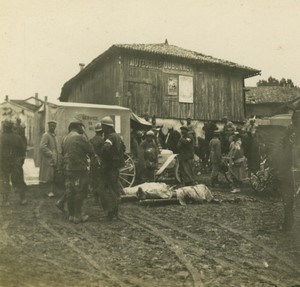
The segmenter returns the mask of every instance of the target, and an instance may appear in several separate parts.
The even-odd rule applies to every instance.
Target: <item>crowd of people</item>
[[[112,119],[108,116],[95,125],[95,136],[88,140],[82,121],[74,120],[69,123],[68,131],[62,142],[60,155],[55,131],[58,123],[52,121],[48,121],[48,129],[42,136],[40,143],[40,166],[39,179],[41,188],[51,197],[56,196],[55,184],[58,170],[62,171],[64,182],[64,193],[56,202],[56,206],[63,211],[67,205],[69,222],[78,223],[88,221],[88,215],[84,213],[82,207],[90,189],[93,193],[96,203],[101,205],[109,221],[118,217],[119,203],[122,190],[119,181],[119,170],[125,165],[124,154],[126,148],[121,136],[116,133]],[[136,175],[135,184],[155,181],[155,173],[158,168],[158,158],[162,148],[168,148],[178,155],[179,167],[182,186],[189,186],[197,184],[197,179],[195,175],[195,153],[200,159],[204,168],[209,167],[211,174],[211,186],[220,186],[219,175],[224,171],[230,174],[232,181],[232,193],[241,192],[241,182],[249,176],[248,172],[256,172],[260,167],[259,137],[255,119],[251,119],[244,125],[236,126],[225,117],[220,129],[213,121],[205,122],[203,128],[204,138],[197,136],[190,117],[185,124],[180,127],[180,132],[173,128],[168,128],[166,133],[162,133],[162,128],[157,128],[155,119],[152,123],[152,128],[145,131],[139,130],[132,130],[131,137],[131,154],[136,166]],[[18,118],[16,122],[6,120],[2,122],[1,145],[0,157],[1,163],[0,175],[3,200],[3,205],[9,205],[9,197],[10,185],[20,195],[20,204],[26,204],[26,193],[27,187],[24,180],[23,166],[26,155],[26,143],[25,130]],[[294,157],[299,157],[299,111],[293,115],[293,125],[289,128],[280,151],[280,156],[274,157],[281,160],[273,165],[277,171],[281,189],[283,193],[286,228],[291,228],[293,220],[294,190],[295,177],[290,168],[295,165]]]
[[[136,163],[137,171],[137,182],[154,181],[154,173],[157,168],[159,151],[163,148],[171,150],[178,155],[181,181],[185,186],[192,185],[196,183],[194,158],[196,154],[199,157],[202,167],[211,170],[211,185],[215,186],[220,184],[219,179],[219,174],[224,167],[224,157],[229,164],[229,170],[232,180],[233,193],[239,192],[241,183],[248,175],[246,171],[247,167],[252,172],[256,172],[260,166],[259,140],[256,130],[257,126],[253,118],[245,125],[236,127],[233,123],[226,118],[223,119],[223,125],[220,129],[213,121],[205,122],[203,128],[204,137],[198,137],[192,124],[192,119],[187,117],[186,124],[180,127],[180,132],[171,127],[164,134],[162,131],[163,127],[157,128],[152,122],[152,129],[148,131],[136,130],[131,133],[131,153]]]

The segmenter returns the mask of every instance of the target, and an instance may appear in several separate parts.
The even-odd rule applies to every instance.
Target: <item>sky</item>
[[[79,72],[79,63],[87,64],[114,44],[149,43],[163,43],[167,38],[169,44],[261,70],[261,75],[246,80],[246,86],[255,86],[260,79],[266,79],[270,76],[280,79],[283,77],[292,79],[296,85],[300,87],[300,31],[300,0],[188,0],[42,0],[0,0],[0,7],[0,103],[8,95],[10,99],[25,99],[38,93],[41,98],[47,96],[50,101],[56,102],[60,94],[63,84]]]

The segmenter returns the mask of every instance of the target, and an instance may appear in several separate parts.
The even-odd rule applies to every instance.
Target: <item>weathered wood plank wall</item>
[[[199,67],[192,66],[190,71],[169,70],[164,67],[160,68],[147,67],[140,63],[135,65],[131,64],[134,60],[129,56],[122,59],[122,68],[124,75],[123,105],[129,107],[139,115],[148,114],[163,118],[179,118],[183,119],[190,115],[193,119],[206,120],[221,120],[223,116],[227,116],[230,120],[239,121],[244,120],[243,94],[242,77],[238,74],[231,73],[227,70],[207,66]],[[193,103],[179,103],[179,95],[168,95],[168,80],[170,76],[178,76],[180,75],[187,75],[193,77],[193,85],[194,99]]]
[[[135,55],[111,55],[110,58],[93,68],[73,84],[69,93],[68,101],[73,102],[80,102],[115,105],[120,104],[131,109],[139,115],[149,114],[162,118],[184,119],[188,116],[200,120],[221,120],[223,116],[227,116],[230,120],[237,121],[244,120],[243,92],[243,80],[240,74],[231,72],[218,66],[206,65],[196,66],[192,63],[186,63],[182,61],[177,61],[160,56],[155,59],[142,55],[135,59]],[[180,103],[178,93],[174,95],[168,94],[168,85],[169,77],[173,77],[179,79],[180,75],[193,77],[193,103]],[[120,96],[120,98],[115,97],[117,92]]]

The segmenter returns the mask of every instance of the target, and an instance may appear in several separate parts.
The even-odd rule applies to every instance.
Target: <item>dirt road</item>
[[[90,216],[90,220],[83,224],[70,224],[67,219],[54,205],[55,199],[49,199],[36,187],[32,186],[28,193],[29,203],[25,206],[19,206],[16,196],[12,194],[12,204],[8,207],[1,207],[0,234],[0,286],[99,286],[103,287],[114,286],[146,286],[192,286],[300,286],[300,213],[298,208],[296,215],[296,222],[294,231],[287,233],[278,230],[283,207],[277,199],[269,200],[244,194],[233,195],[226,191],[213,191],[214,197],[220,199],[220,204],[205,204],[181,206],[173,205],[150,207],[141,206],[136,203],[122,203],[120,220],[109,223],[105,220],[103,211],[92,203],[92,198],[86,199],[85,210]]]

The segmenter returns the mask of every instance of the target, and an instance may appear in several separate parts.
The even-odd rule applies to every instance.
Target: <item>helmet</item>
[[[107,117],[102,118],[101,123],[103,125],[114,127],[114,125],[113,121],[110,116],[105,116]]]
[[[95,132],[102,131],[102,127],[101,123],[97,123],[94,128]]]
[[[83,122],[75,118],[76,119],[71,120],[70,124],[77,125],[83,125]]]
[[[150,130],[146,132],[146,136],[155,136],[154,132],[151,130]]]

